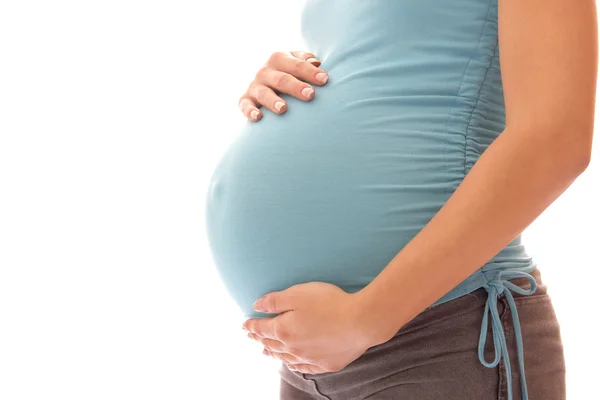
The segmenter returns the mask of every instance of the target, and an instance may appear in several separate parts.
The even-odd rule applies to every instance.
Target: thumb
[[[292,300],[291,294],[287,289],[282,291],[271,292],[263,296],[254,302],[253,305],[254,310],[259,312],[272,313],[274,314],[279,313],[286,311],[292,310],[291,304]]]

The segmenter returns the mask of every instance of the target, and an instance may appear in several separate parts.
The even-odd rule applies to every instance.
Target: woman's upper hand
[[[249,85],[246,91],[240,98],[238,104],[244,115],[251,121],[257,121],[263,117],[260,107],[264,106],[276,114],[283,114],[287,109],[287,103],[277,93],[285,93],[293,96],[301,100],[308,101],[314,97],[314,89],[310,84],[324,85],[328,78],[327,73],[319,67],[321,63],[312,53],[300,51],[291,51],[289,52],[276,52],[271,55],[263,67],[256,73],[255,78]]]

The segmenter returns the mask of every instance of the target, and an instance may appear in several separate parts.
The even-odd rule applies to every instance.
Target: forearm
[[[384,342],[405,324],[460,283],[497,254],[532,222],[562,193],[566,190],[588,164],[581,146],[571,140],[575,136],[507,127],[505,131],[487,148],[446,203],[421,231],[402,249],[371,283],[355,294],[361,319],[373,327],[372,335],[377,342]]]

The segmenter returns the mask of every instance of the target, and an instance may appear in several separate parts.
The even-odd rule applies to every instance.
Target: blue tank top
[[[307,103],[282,93],[289,106],[287,112],[279,116],[265,109],[260,122],[247,121],[217,165],[206,193],[206,229],[213,260],[227,289],[246,317],[272,316],[253,311],[252,303],[264,294],[304,282],[323,281],[337,285],[348,292],[355,292],[366,286],[443,206],[480,156],[505,128],[505,111],[498,50],[497,0],[369,0],[306,0],[301,17],[301,33],[307,50],[317,55],[329,77],[327,85],[315,87],[315,98]],[[484,265],[430,306],[438,305],[483,287],[489,292],[480,338],[479,357],[484,366],[497,366],[501,352],[507,367],[510,387],[510,364],[496,304],[499,293],[505,293],[516,317],[510,289],[529,295],[535,290],[535,280],[529,273],[537,266],[518,236]],[[490,364],[483,357],[488,314],[491,311],[496,359]],[[507,281],[522,276],[529,277],[533,287],[528,293]],[[515,319],[523,387],[527,399],[518,319]]]

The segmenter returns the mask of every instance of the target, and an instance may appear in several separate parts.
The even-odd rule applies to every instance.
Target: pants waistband
[[[413,329],[438,312],[442,314],[452,313],[456,307],[456,312],[464,311],[465,307],[473,309],[485,305],[480,334],[478,349],[479,361],[488,368],[496,367],[503,358],[507,376],[508,400],[512,400],[512,375],[510,362],[504,330],[498,309],[499,297],[504,296],[511,312],[517,347],[518,362],[520,370],[523,400],[528,400],[526,381],[523,360],[523,350],[522,335],[516,306],[513,297],[547,294],[547,286],[542,281],[541,273],[536,264],[524,270],[506,269],[484,271],[480,270],[472,275],[463,283],[433,304],[403,327],[403,329]],[[484,353],[489,323],[491,325],[495,357],[493,361],[489,362],[485,360]],[[465,291],[465,287],[477,287],[476,291]],[[445,307],[439,307],[442,303]]]

